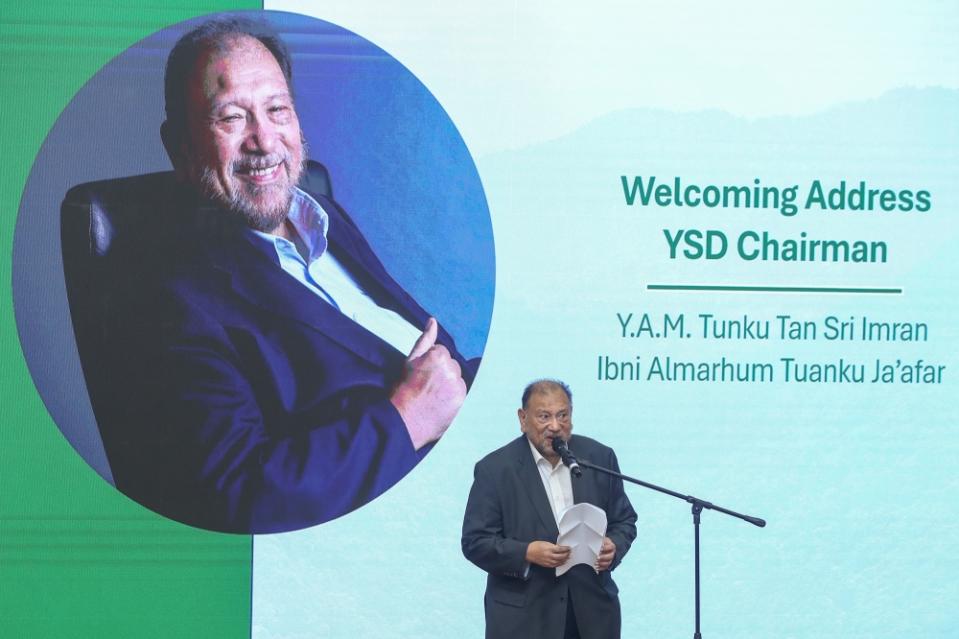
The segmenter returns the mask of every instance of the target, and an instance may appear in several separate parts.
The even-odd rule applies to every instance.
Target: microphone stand
[[[767,523],[762,519],[742,514],[716,505],[708,501],[689,495],[684,495],[678,492],[627,476],[623,474],[574,457],[580,466],[602,472],[640,486],[666,494],[685,501],[691,505],[694,529],[695,551],[694,555],[695,569],[695,626],[694,639],[701,639],[700,624],[700,543],[699,538],[700,515],[703,509],[710,509],[745,521],[759,527],[764,527]]]

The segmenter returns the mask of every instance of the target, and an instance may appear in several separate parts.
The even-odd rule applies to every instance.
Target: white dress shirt
[[[558,527],[561,515],[568,508],[574,505],[570,469],[561,462],[554,466],[527,440],[542,481]]]

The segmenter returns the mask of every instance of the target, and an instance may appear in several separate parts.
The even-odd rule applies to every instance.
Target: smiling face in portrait
[[[237,36],[222,50],[208,51],[198,59],[189,84],[188,141],[184,150],[186,169],[190,180],[214,201],[243,216],[249,227],[270,233],[284,222],[289,208],[292,190],[300,177],[304,160],[304,148],[299,123],[287,81],[275,58],[261,42],[248,36]]]
[[[537,450],[554,465],[558,462],[559,457],[552,447],[553,438],[559,438],[565,441],[569,439],[572,428],[572,409],[569,397],[560,386],[547,385],[531,392],[526,407],[518,410],[521,430]]]

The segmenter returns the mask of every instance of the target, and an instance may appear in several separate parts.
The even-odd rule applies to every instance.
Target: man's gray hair
[[[558,379],[544,378],[532,381],[524,389],[521,400],[521,407],[525,410],[528,405],[528,400],[533,393],[545,392],[551,389],[558,389],[563,391],[566,395],[572,408],[572,393],[570,387],[564,382]]]

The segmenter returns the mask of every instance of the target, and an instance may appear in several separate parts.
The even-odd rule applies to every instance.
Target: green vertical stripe
[[[251,537],[208,533],[165,520],[124,498],[86,466],[57,430],[36,393],[20,351],[11,302],[11,247],[19,200],[33,160],[49,129],[72,96],[103,64],[136,41],[165,26],[197,15],[222,10],[261,7],[261,3],[230,0],[167,3],[162,7],[141,0],[47,3],[7,0],[0,5],[0,177],[0,293],[0,583],[0,637],[186,638],[247,637],[250,631]]]

